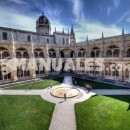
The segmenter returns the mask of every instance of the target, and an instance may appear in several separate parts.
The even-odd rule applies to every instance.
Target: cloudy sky
[[[122,27],[126,28],[125,29],[125,33],[130,33],[130,0],[0,0],[0,26],[1,26],[20,29],[32,31],[35,31],[35,22],[43,10],[45,12],[44,13],[49,19],[51,23],[51,28],[53,33],[55,27],[56,25],[57,31],[62,31],[63,26],[65,30],[67,33],[69,28],[70,29],[71,24],[73,24],[76,35],[76,37],[77,41],[81,41],[86,39],[86,35],[88,35],[89,39],[93,39],[100,38],[103,31],[105,37],[117,35],[121,34]]]

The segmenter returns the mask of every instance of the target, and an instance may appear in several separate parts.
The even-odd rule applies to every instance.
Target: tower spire
[[[64,28],[62,28],[62,33],[64,33]]]
[[[104,33],[102,31],[102,40],[104,37]]]
[[[124,35],[124,26],[122,29],[122,35]]]
[[[88,42],[88,34],[86,37],[86,42]]]
[[[70,34],[74,34],[73,23],[71,26],[71,30]]]

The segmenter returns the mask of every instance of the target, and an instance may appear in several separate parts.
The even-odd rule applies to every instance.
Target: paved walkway
[[[76,130],[76,124],[75,115],[74,104],[80,102],[84,101],[91,97],[91,96],[96,94],[105,95],[130,95],[130,90],[126,89],[120,89],[116,90],[110,89],[112,90],[100,89],[95,89],[88,93],[86,93],[86,90],[82,88],[78,87],[80,90],[80,94],[76,97],[68,99],[65,102],[64,99],[60,98],[53,97],[50,93],[53,89],[64,86],[64,84],[58,86],[54,86],[53,88],[48,88],[41,90],[0,90],[0,95],[40,95],[43,99],[56,104],[52,118],[51,123],[49,129],[50,130]]]

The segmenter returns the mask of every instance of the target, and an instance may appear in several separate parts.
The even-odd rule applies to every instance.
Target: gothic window
[[[6,48],[2,47],[0,47],[0,59],[4,59],[9,57],[10,56],[9,52]]]
[[[6,32],[3,32],[3,40],[7,40],[8,39],[7,34]]]
[[[49,39],[47,37],[47,43],[49,43]]]
[[[90,53],[90,56],[93,57],[99,57],[100,55],[100,48],[98,47],[93,47]]]
[[[111,50],[107,50],[106,55],[106,57],[112,57],[112,51]]]
[[[22,48],[20,48],[16,50],[16,58],[29,58],[29,55],[26,49]]]
[[[61,51],[60,50],[61,58],[64,58],[64,53],[65,52]]]
[[[91,57],[95,57],[95,52],[93,51],[91,51]]]
[[[27,37],[27,42],[30,42],[31,40],[31,36],[29,34]]]
[[[50,59],[51,58],[56,58],[56,51],[54,49],[49,49],[48,51]]]
[[[2,57],[3,59],[9,57],[10,55],[8,51],[4,51],[2,54]]]
[[[74,56],[74,51],[71,51],[71,58],[75,57]]]
[[[110,46],[109,46],[108,50],[106,52],[106,57],[119,57],[119,55],[120,51],[118,46],[112,45]]]
[[[113,57],[119,57],[119,49],[115,49],[113,52]]]
[[[34,52],[35,58],[44,58],[44,54],[42,49],[35,49]]]

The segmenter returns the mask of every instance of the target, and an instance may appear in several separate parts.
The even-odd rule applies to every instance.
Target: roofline
[[[9,31],[13,31],[17,32],[20,31],[18,32],[30,33],[39,35],[44,36],[44,35],[47,36],[55,36],[51,34],[40,34],[36,32],[24,30],[11,28],[5,27],[1,27],[0,25],[0,29],[6,30]]]

